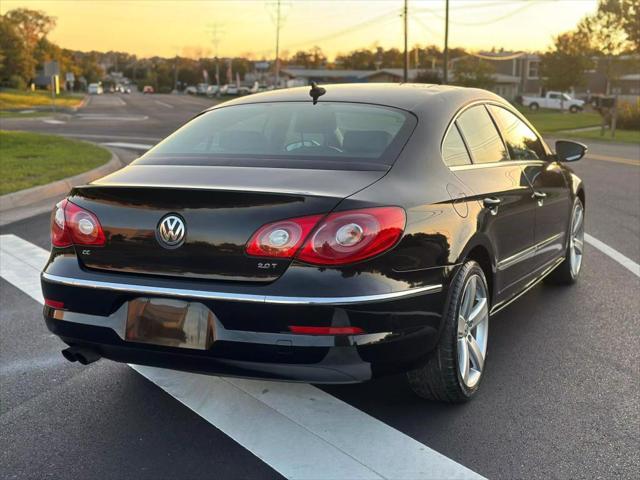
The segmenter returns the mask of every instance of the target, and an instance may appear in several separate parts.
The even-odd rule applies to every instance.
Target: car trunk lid
[[[88,186],[75,188],[69,200],[94,213],[101,223],[106,237],[105,247],[76,247],[80,261],[85,267],[93,269],[174,277],[253,282],[266,282],[275,280],[286,270],[291,260],[250,257],[245,252],[245,245],[255,231],[264,224],[282,219],[328,213],[344,198],[369,185],[384,175],[384,171],[348,171],[275,168],[190,166],[129,166]],[[185,231],[184,240],[176,245],[166,245],[158,235],[160,222],[170,214],[184,221]]]

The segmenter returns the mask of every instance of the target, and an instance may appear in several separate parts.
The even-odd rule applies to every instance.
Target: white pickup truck
[[[528,107],[534,111],[540,108],[563,110],[568,110],[572,113],[576,113],[584,108],[585,101],[572,98],[568,94],[556,91],[548,91],[545,96],[522,96],[522,105]]]

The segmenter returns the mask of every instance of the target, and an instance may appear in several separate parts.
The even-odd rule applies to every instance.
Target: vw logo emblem
[[[156,237],[161,245],[167,248],[177,248],[183,243],[186,232],[185,222],[182,218],[174,214],[169,214],[162,218],[159,223],[156,232]]]

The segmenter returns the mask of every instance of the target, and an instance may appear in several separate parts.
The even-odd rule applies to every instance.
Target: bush
[[[15,75],[11,75],[8,80],[8,86],[9,88],[13,88],[19,90],[25,90],[27,89],[27,85],[23,78],[21,76]]]
[[[632,130],[640,130],[640,100],[638,100],[634,103],[626,102],[621,102],[618,108],[618,113],[617,128]]]

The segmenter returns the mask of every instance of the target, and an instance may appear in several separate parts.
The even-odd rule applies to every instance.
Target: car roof
[[[319,98],[319,103],[326,102],[350,102],[383,105],[403,109],[419,115],[424,112],[433,114],[434,110],[449,113],[472,101],[487,100],[505,103],[504,99],[491,92],[479,89],[445,85],[400,83],[358,83],[356,84],[337,84],[321,85],[327,92]],[[310,86],[305,86],[258,93],[232,100],[213,107],[212,109],[234,105],[271,102],[304,101],[311,101],[310,93]]]

